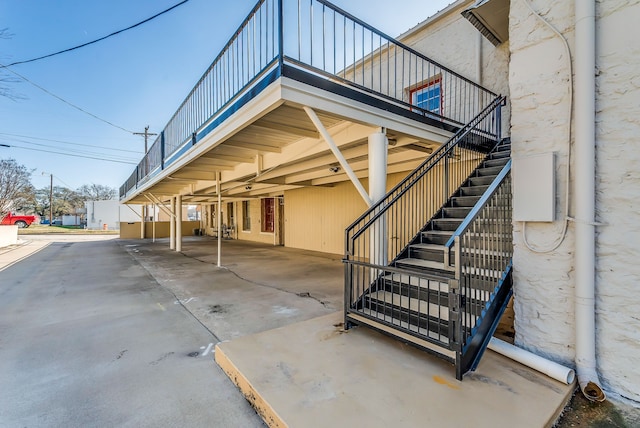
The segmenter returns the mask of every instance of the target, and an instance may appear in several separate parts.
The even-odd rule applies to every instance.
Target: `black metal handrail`
[[[428,210],[423,207],[417,194],[410,194],[409,189],[417,188],[420,192],[431,187],[422,180],[430,175],[452,176],[452,165],[445,167],[441,162],[449,162],[479,166],[488,156],[482,153],[478,162],[469,158],[437,154],[430,157],[439,159],[440,163],[427,162],[431,167],[428,172],[417,171],[396,187],[400,194],[393,195],[394,190],[387,195],[388,203],[374,206],[360,220],[361,228],[350,237],[355,241],[351,244],[352,253],[345,256],[345,325],[353,321],[360,323],[363,319],[402,332],[402,337],[415,336],[417,343],[430,342],[442,349],[437,355],[454,363],[458,380],[468,371],[475,369],[509,299],[512,287],[511,272],[513,249],[512,233],[511,164],[509,160],[468,213],[449,241],[437,250],[443,252],[444,260],[433,270],[422,271],[395,265],[390,259],[405,254],[406,246],[401,250],[393,246],[393,224],[402,221],[406,214],[419,212],[420,222],[429,223]],[[459,140],[459,144],[478,144],[477,138]],[[392,207],[402,202],[401,194],[406,200],[403,212]],[[492,152],[503,152],[504,148],[494,142]],[[421,228],[408,243],[419,242]],[[435,187],[442,185],[446,180],[431,180]],[[389,245],[389,250],[379,251],[385,245]]]
[[[136,183],[144,179],[158,166],[163,167],[163,162],[176,153],[179,149],[193,140],[193,135],[203,128],[214,117],[227,107],[245,89],[261,77],[265,69],[269,67],[279,55],[280,49],[278,29],[280,25],[279,4],[282,0],[259,0],[254,7],[180,105],[163,130],[164,138],[156,140],[149,151],[143,158],[137,167],[139,178]],[[127,181],[120,191],[121,197],[134,187]]]
[[[295,2],[286,3],[285,17],[296,17],[288,22],[285,18],[285,30],[289,30],[289,25],[294,24],[291,31],[298,30],[298,40],[288,39],[283,53],[286,61],[321,74],[403,106],[423,115],[456,125],[468,123],[497,95],[368,24],[349,13],[325,0],[297,0],[297,10],[293,10]],[[426,88],[438,92],[437,98],[428,108],[420,107],[412,98],[417,90]]]
[[[505,98],[499,96],[469,123],[463,127],[446,143],[441,146],[410,174],[388,192],[384,198],[365,212],[345,230],[345,259],[362,260],[368,258],[369,237],[365,235],[383,216],[387,217],[385,221],[390,229],[390,235],[378,239],[387,243],[388,247],[387,253],[395,257],[410,243],[412,239],[484,158],[473,147],[481,148],[485,141],[498,141],[500,133],[500,110]]]
[[[495,94],[434,61],[412,48],[392,38],[325,0],[259,0],[175,112],[156,141],[137,167],[139,178],[133,186],[128,181],[121,187],[120,196],[124,196],[159,167],[164,168],[167,163],[182,155],[189,143],[195,143],[210,131],[211,125],[230,105],[238,100],[274,68],[277,76],[282,76],[284,67],[289,66],[374,96],[410,111],[451,126],[459,126],[470,121],[495,98]],[[417,91],[428,90],[430,98],[426,101],[415,101]]]
[[[511,160],[505,166],[446,245],[448,251],[453,248],[455,279],[450,282],[450,294],[451,309],[449,317],[455,324],[453,342],[457,343],[456,368],[457,377],[461,379],[464,373],[475,368],[486,346],[496,327],[505,305],[511,294],[511,272],[513,252],[512,206],[511,185]]]

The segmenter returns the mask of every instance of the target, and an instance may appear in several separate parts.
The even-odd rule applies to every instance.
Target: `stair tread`
[[[411,244],[410,246],[414,248],[418,248],[426,250],[439,250],[444,251],[445,247],[444,245],[438,244],[418,243],[416,244]]]
[[[497,256],[502,257],[506,257],[510,255],[510,253],[506,251],[494,250],[488,250],[481,248],[463,248],[462,253],[464,255],[475,254],[473,255],[486,256],[495,257]],[[455,250],[453,247],[452,249],[454,252]]]
[[[378,323],[355,313],[350,313],[348,316],[356,321],[376,327],[386,331],[409,342],[417,344],[447,357],[453,362],[455,358],[455,351],[453,351],[433,343],[414,337],[402,332]],[[422,336],[427,337],[442,342],[447,346],[449,342],[448,337],[444,335],[411,325],[406,322],[395,319],[387,315],[366,309],[362,309],[360,312],[374,318],[399,327],[405,330],[409,330]]]
[[[451,236],[454,232],[455,231],[451,231],[433,230],[429,230],[421,232],[424,234],[442,235],[442,236],[446,235],[447,236]]]
[[[366,314],[385,321],[392,324],[399,325],[403,328],[407,329],[420,334],[443,342],[449,344],[449,338],[445,335],[439,334],[436,332],[423,328],[413,325],[409,325],[407,322],[398,320],[390,316],[365,308],[361,311]]]
[[[387,291],[380,290],[368,295],[373,300],[375,300],[401,308],[407,309],[418,314],[429,316],[441,319],[445,321],[449,321],[449,309],[448,307],[406,296],[401,295]]]
[[[388,275],[385,275],[385,279],[394,283],[396,283],[433,291],[445,293],[448,293],[449,289],[448,282],[450,278],[447,276],[433,275],[434,279],[420,277],[408,274],[392,273]]]
[[[510,159],[506,158],[499,158],[495,159],[487,159],[484,163],[485,167],[490,167],[497,166],[504,167],[508,161]]]
[[[400,259],[395,262],[400,263],[404,265],[411,265],[417,267],[423,268],[432,269],[442,272],[448,272],[443,263],[439,262],[432,261],[414,258],[403,258],[405,259]]]
[[[449,310],[448,306],[440,305],[415,298],[413,298],[386,291],[381,290],[373,293],[369,294],[369,298],[373,301],[380,302],[384,304],[407,310],[419,315],[449,322]],[[477,317],[467,312],[463,312],[463,317],[466,317],[465,325],[474,327]],[[382,311],[377,311],[374,309],[368,308],[375,313],[382,313]],[[477,290],[472,290],[477,292]]]
[[[480,268],[473,266],[463,266],[461,269],[462,273],[470,275],[474,275],[496,279],[502,278],[503,271],[499,270],[484,268]]]

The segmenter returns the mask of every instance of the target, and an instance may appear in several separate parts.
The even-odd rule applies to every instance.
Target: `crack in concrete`
[[[228,267],[222,265],[221,268],[229,272],[238,278],[251,284],[276,290],[290,294],[292,294],[302,298],[310,298],[321,304],[324,308],[333,309],[328,306],[329,301],[328,303],[312,295],[308,292],[296,292],[280,288],[276,286],[271,285],[258,282],[244,277]],[[181,252],[181,254],[186,257],[197,261],[203,263],[213,265],[213,263],[197,258]]]

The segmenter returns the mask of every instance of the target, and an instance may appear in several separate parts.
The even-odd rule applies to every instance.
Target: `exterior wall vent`
[[[462,12],[463,17],[470,21],[481,33],[486,38],[494,45],[496,46],[508,40],[508,23],[510,0],[480,0],[472,7]]]

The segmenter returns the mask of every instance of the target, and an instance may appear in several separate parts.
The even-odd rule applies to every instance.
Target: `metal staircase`
[[[461,379],[465,372],[475,369],[511,294],[511,263],[512,249],[510,167],[510,140],[498,140],[497,121],[502,100],[498,99],[493,105],[462,129],[444,146],[372,208],[347,229],[345,309],[345,324],[348,328],[354,324],[366,325],[419,347],[455,364],[457,378]],[[411,225],[421,223],[419,230],[412,230]]]

